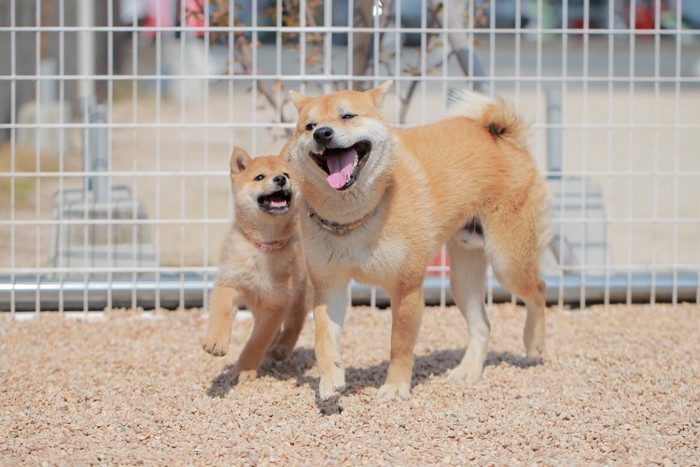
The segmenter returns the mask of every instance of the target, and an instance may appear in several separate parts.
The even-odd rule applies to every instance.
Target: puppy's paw
[[[452,381],[465,385],[472,385],[477,383],[481,378],[483,370],[483,364],[467,366],[461,365],[451,370],[448,375],[448,378]]]
[[[410,384],[402,383],[386,383],[382,386],[381,386],[377,394],[378,401],[382,402],[386,402],[394,400],[399,400],[399,401],[407,399],[410,395]]]
[[[285,346],[280,344],[276,344],[269,350],[268,354],[272,360],[279,361],[284,361],[288,359],[291,355],[291,351]]]
[[[254,380],[257,376],[257,370],[253,369],[254,370],[242,370],[238,372],[238,383],[242,383]]]
[[[202,346],[203,350],[212,355],[217,357],[221,357],[226,355],[229,343],[227,339],[216,339],[208,337],[205,342]]]

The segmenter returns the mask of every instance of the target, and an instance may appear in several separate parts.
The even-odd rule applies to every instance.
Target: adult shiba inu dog
[[[240,304],[245,303],[253,313],[255,321],[252,334],[240,355],[235,369],[240,380],[254,378],[267,350],[274,360],[284,360],[290,356],[303,326],[306,315],[307,275],[303,251],[299,238],[296,200],[289,173],[291,169],[286,159],[274,156],[251,158],[243,149],[236,147],[230,160],[230,172],[235,212],[235,219],[222,248],[220,268],[209,302],[210,315],[204,350],[215,356],[224,356],[228,351],[232,320]]]
[[[466,91],[453,100],[448,117],[435,123],[404,130],[392,129],[381,113],[384,94],[392,82],[366,92],[343,91],[315,98],[291,93],[300,115],[292,140],[286,148],[310,214],[302,217],[302,232],[310,275],[315,288],[314,315],[316,330],[315,351],[320,372],[320,398],[329,399],[345,386],[345,376],[338,346],[348,303],[347,286],[351,279],[384,287],[391,299],[392,324],[390,361],[386,381],[377,394],[380,399],[406,398],[409,394],[413,364],[413,351],[423,311],[423,283],[428,262],[446,241],[451,265],[451,289],[456,303],[468,322],[469,342],[462,362],[449,374],[452,379],[468,383],[479,381],[486,356],[490,327],[484,306],[486,266],[490,262],[500,283],[526,302],[527,311],[524,340],[528,358],[539,359],[544,348],[545,285],[539,276],[539,257],[547,240],[546,189],[526,148],[526,126],[506,102]]]

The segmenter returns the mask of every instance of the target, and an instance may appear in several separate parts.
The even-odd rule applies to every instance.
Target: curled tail
[[[511,103],[502,98],[493,98],[476,92],[465,90],[459,90],[449,99],[447,117],[465,117],[477,121],[491,132],[494,136],[507,140],[520,149],[527,151],[528,126],[515,110]]]

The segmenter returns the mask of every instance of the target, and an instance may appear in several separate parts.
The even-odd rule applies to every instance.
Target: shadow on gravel
[[[222,398],[226,396],[237,383],[237,377],[234,370],[234,365],[227,365],[217,377],[213,379],[211,384],[207,392],[207,396],[214,398]]]
[[[287,380],[296,378],[298,385],[316,383],[312,386],[317,388],[318,382],[318,378],[310,378],[305,376],[306,371],[314,366],[315,362],[313,349],[305,348],[296,348],[293,352],[289,360],[282,362],[278,362],[267,359],[265,360],[258,371],[258,377],[263,376],[269,376],[281,380]],[[238,383],[237,375],[235,371],[235,365],[231,364],[226,366],[217,377],[213,379],[207,393],[208,397],[225,397]]]
[[[415,357],[411,388],[423,383],[432,376],[440,376],[448,372],[459,364],[464,354],[464,349],[447,349],[434,351],[429,354]],[[348,389],[359,389],[367,387],[374,387],[379,388],[383,383],[386,377],[389,361],[385,360],[379,364],[366,368],[357,368],[351,367],[346,369],[346,383]],[[497,366],[504,362],[509,365],[520,368],[526,368],[542,364],[542,360],[534,361],[529,361],[525,355],[516,355],[509,352],[497,352],[489,351],[484,366]]]
[[[509,365],[523,369],[535,366],[543,365],[543,359],[530,360],[523,354],[513,354],[509,352],[494,352],[489,352],[484,366],[497,366],[504,362]]]
[[[386,378],[389,361],[385,360],[379,364],[364,368],[350,367],[346,368],[346,388],[340,396],[328,401],[321,401],[316,392],[316,404],[321,414],[328,415],[342,413],[343,409],[339,403],[343,394],[351,394],[359,392],[368,387],[380,388]],[[416,356],[414,362],[414,369],[411,384],[412,389],[428,380],[432,376],[439,376],[445,374],[460,363],[465,351],[461,349],[434,350],[431,354]],[[496,352],[490,351],[487,356],[485,366],[497,366],[503,363],[520,368],[526,368],[541,364],[543,361],[530,361],[523,355],[516,355],[509,352]],[[318,386],[318,378],[301,378],[300,384],[311,384],[316,391]],[[457,384],[446,381],[445,384]]]
[[[321,401],[318,395],[319,378],[305,374],[316,364],[313,349],[307,348],[296,348],[287,362],[265,361],[258,372],[258,376],[268,376],[281,380],[295,379],[298,386],[307,385],[314,389],[316,396],[316,404],[322,414],[327,415],[342,413],[343,409],[339,404],[340,396],[328,401]],[[464,349],[446,349],[415,357],[413,375],[411,384],[412,388],[425,382],[432,376],[443,375],[459,364],[464,354]],[[385,380],[389,361],[385,360],[380,363],[369,367],[346,367],[346,387],[342,394],[351,394],[360,392],[368,387],[379,388]],[[530,361],[524,355],[507,352],[491,352],[487,356],[485,366],[496,366],[505,364],[523,369],[542,364],[542,361]],[[212,382],[207,394],[211,397],[225,397],[237,383],[233,365],[227,365]]]

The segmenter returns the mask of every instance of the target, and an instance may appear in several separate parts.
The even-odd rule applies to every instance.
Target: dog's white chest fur
[[[344,235],[339,235],[323,229],[319,226],[316,220],[310,218],[303,221],[304,232],[307,239],[305,246],[310,267],[319,270],[343,271],[344,274],[360,282],[375,283],[385,281],[387,276],[394,276],[399,274],[401,267],[406,259],[406,252],[402,242],[393,242],[388,238],[378,235],[378,222],[371,220],[365,225]]]
[[[264,299],[269,304],[276,306],[283,305],[295,291],[300,275],[298,271],[299,265],[293,263],[292,245],[288,245],[285,250],[267,254],[255,251],[251,256],[250,249],[238,258],[242,259],[245,255],[250,255],[243,262],[238,261],[224,261],[220,269],[219,278],[234,286],[240,290],[245,300],[256,301]]]

